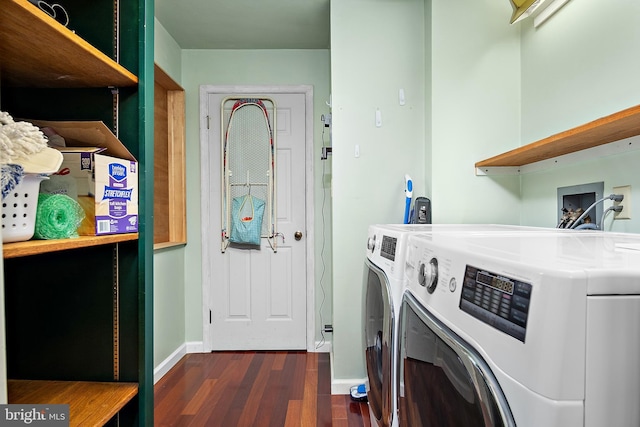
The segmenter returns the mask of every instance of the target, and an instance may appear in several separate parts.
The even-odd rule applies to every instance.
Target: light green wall
[[[184,258],[186,249],[182,246],[160,250],[154,252],[154,368],[168,357],[177,349],[185,343],[185,265]],[[156,19],[155,24],[155,62],[179,84],[181,79],[181,50],[177,44]]]
[[[508,1],[482,0],[460,0],[456,1],[428,1],[432,4],[431,21],[431,60],[432,162],[426,165],[432,184],[433,223],[493,223],[518,224],[520,191],[518,177],[475,177],[474,163],[518,145],[520,124],[520,96],[519,29],[508,24],[511,11]]]
[[[517,225],[519,219],[519,182],[517,177],[499,178],[475,177],[474,162],[508,148],[519,139],[520,114],[519,110],[520,96],[519,29],[509,26],[510,8],[508,2],[470,0],[451,2],[412,0],[397,1],[335,0],[331,6],[332,48],[331,52],[334,125],[334,215],[334,326],[333,357],[334,384],[364,377],[361,313],[361,304],[345,303],[362,300],[362,279],[364,248],[369,223],[402,223],[404,173],[410,173],[415,184],[414,196],[426,195],[432,199],[434,223],[497,222]],[[398,106],[397,95],[399,87],[404,87],[409,103],[403,107]],[[374,127],[374,110],[379,107],[383,114],[383,128]],[[361,158],[353,158],[353,145],[360,143]]]
[[[425,79],[424,90],[424,152],[423,165],[430,165],[432,162],[432,156],[433,146],[432,139],[433,119],[432,102],[433,90],[432,83],[433,75],[432,70],[433,66],[432,15],[432,0],[424,0],[424,16],[423,18],[424,28],[423,32],[424,36],[424,67]],[[433,184],[432,174],[428,168],[426,168],[424,179],[425,179],[425,185],[423,193],[419,195],[426,196],[432,199],[433,189]]]
[[[568,3],[547,21],[536,29],[530,21],[523,23],[522,30],[522,143],[525,144],[588,122],[640,103],[640,3],[636,0],[618,0],[604,2],[600,0],[575,0]],[[522,223],[528,225],[555,226],[558,218],[557,187],[604,181],[606,196],[612,192],[612,187],[631,184],[632,188],[632,212],[640,212],[640,175],[636,172],[640,161],[640,152],[636,151],[627,154],[598,158],[564,167],[523,175],[522,180]],[[617,231],[640,232],[640,220],[632,216],[632,220],[605,221],[605,229]],[[605,202],[605,209],[612,202]]]
[[[314,167],[316,187],[315,191],[316,245],[316,319],[320,322],[318,311],[322,300],[321,276],[323,272],[320,256],[323,243],[325,260],[331,257],[329,211],[331,204],[326,201],[324,214],[326,230],[322,230],[322,194],[328,178],[322,178],[323,166],[319,158],[322,144],[322,127],[320,116],[330,111],[326,103],[329,99],[329,52],[325,50],[182,50],[182,83],[186,97],[186,121],[187,203],[188,243],[186,250],[185,300],[186,304],[186,341],[202,341],[202,294],[201,271],[200,188],[199,93],[200,85],[290,85],[309,84],[314,86],[314,116],[315,162]],[[322,308],[323,320],[328,324],[331,317],[331,299],[330,270],[328,265],[323,280],[326,299]],[[326,172],[330,173],[330,165],[326,165]],[[322,241],[325,234],[328,240]]]
[[[184,259],[185,253],[184,247],[178,247],[154,251],[154,366],[156,367],[185,343],[185,263]]]
[[[333,95],[333,280],[333,365],[334,381],[364,377],[362,325],[362,276],[368,225],[378,223],[401,223],[404,215],[404,175],[409,174],[414,182],[414,195],[424,195],[427,169],[423,163],[425,156],[425,109],[423,0],[393,0],[372,2],[367,0],[336,0],[331,2],[331,84]],[[407,105],[399,106],[398,95],[400,88],[404,89]],[[382,127],[375,127],[375,109],[381,110]],[[354,152],[356,143],[360,146],[360,157],[356,158]]]
[[[181,48],[173,38],[166,30],[159,21],[155,18],[154,44],[155,42],[155,63],[163,69],[167,74],[171,76],[173,80],[179,83],[181,82],[182,71],[181,60]]]

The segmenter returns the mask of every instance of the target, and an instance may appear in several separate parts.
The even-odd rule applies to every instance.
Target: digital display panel
[[[477,277],[478,282],[491,287],[498,290],[511,294],[513,294],[514,284],[512,280],[500,276],[496,276],[489,273],[483,271],[479,271]]]
[[[397,238],[387,236],[383,236],[382,240],[381,249],[381,256],[390,260],[393,261],[395,260],[396,248],[397,242]]]
[[[526,329],[531,297],[532,284],[524,282],[472,266],[467,264],[459,307],[463,311],[505,333],[523,342],[525,341]]]

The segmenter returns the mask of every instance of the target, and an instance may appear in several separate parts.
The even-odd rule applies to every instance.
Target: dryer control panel
[[[532,288],[531,284],[514,279],[479,268],[466,265],[464,281],[459,306],[461,310],[507,334],[523,342],[525,341],[526,329]]]
[[[397,238],[383,235],[382,240],[380,251],[381,256],[390,260],[393,261],[395,260],[397,240]]]

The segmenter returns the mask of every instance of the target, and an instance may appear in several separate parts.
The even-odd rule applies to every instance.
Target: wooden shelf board
[[[138,233],[129,233],[127,234],[119,234],[99,236],[81,236],[77,238],[54,240],[31,240],[22,242],[8,243],[3,244],[3,258],[13,258],[33,255],[64,250],[74,249],[99,245],[109,244],[138,239]]]
[[[4,0],[0,21],[0,74],[4,82],[12,86],[53,87],[67,88],[76,87],[85,87],[134,86],[139,82],[136,76],[68,29],[27,0]]]
[[[138,394],[138,383],[106,382],[58,381],[15,380],[7,380],[8,400],[9,404],[69,404],[70,426],[101,426],[105,424],[131,400]]]
[[[640,135],[640,105],[638,105],[574,128],[504,153],[475,163],[476,168],[491,167],[514,167],[521,166],[610,143],[638,135]]]

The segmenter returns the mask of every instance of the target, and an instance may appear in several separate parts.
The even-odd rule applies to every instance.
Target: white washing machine
[[[475,225],[467,224],[409,225],[395,224],[378,224],[369,227],[366,254],[364,278],[364,308],[365,359],[367,371],[367,380],[366,384],[369,406],[371,423],[373,427],[398,426],[396,388],[396,353],[398,325],[397,317],[402,301],[402,293],[405,281],[405,268],[408,236],[436,232],[444,233],[455,233],[465,236],[483,235],[489,233],[509,233],[548,230],[539,228],[492,224]]]
[[[640,279],[640,235],[575,231],[569,232],[546,229],[538,233],[459,234],[437,232],[409,236],[405,267],[406,285],[398,321],[397,368],[397,402],[399,426],[472,426],[567,427],[640,426]]]

